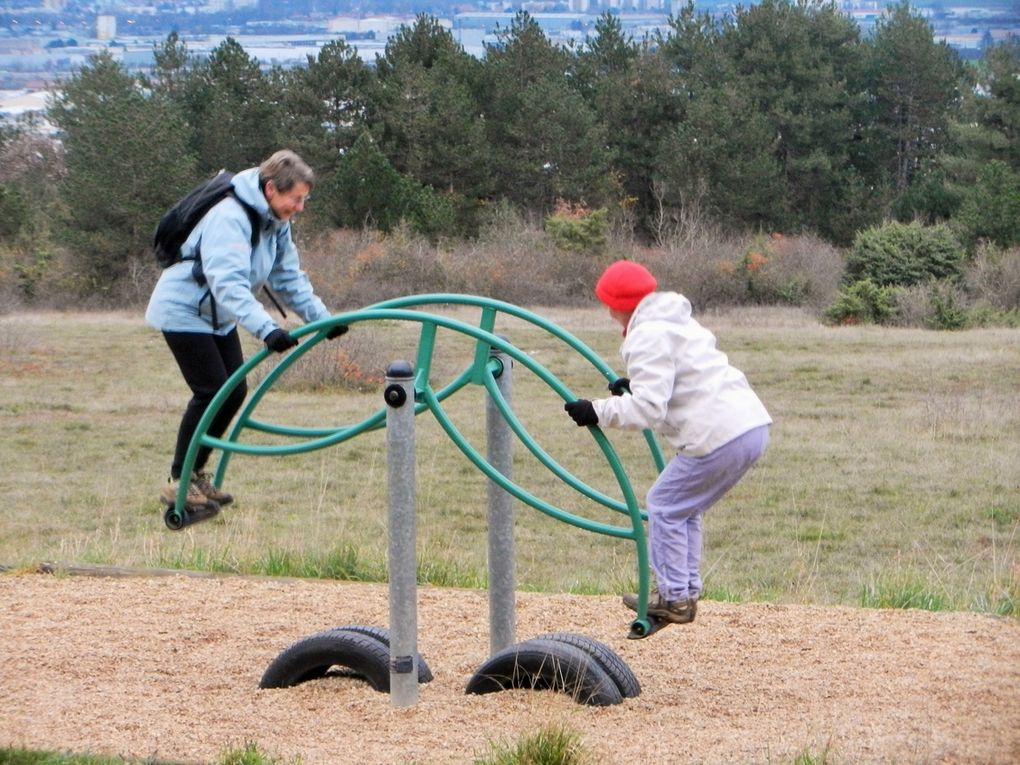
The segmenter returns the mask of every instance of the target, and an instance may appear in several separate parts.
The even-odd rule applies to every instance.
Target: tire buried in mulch
[[[280,653],[267,668],[260,682],[260,688],[285,688],[333,674],[357,677],[365,680],[375,691],[390,692],[390,666],[389,633],[384,628],[356,625],[349,625],[323,631],[294,643]],[[432,672],[419,654],[418,659],[418,678],[420,683],[431,681]]]
[[[641,686],[635,674],[625,662],[608,645],[588,636],[578,633],[564,632],[538,634],[535,639],[553,640],[578,647],[590,655],[616,684],[623,698],[633,698],[639,696],[641,692]]]
[[[465,692],[469,694],[485,694],[513,688],[540,690],[552,689],[570,695],[577,703],[596,706],[608,706],[621,703],[623,698],[618,686],[592,656],[580,648],[559,640],[533,639],[511,646],[496,653],[482,665],[469,681]]]

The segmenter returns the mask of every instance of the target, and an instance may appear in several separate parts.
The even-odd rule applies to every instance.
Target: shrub
[[[1003,250],[991,244],[981,244],[968,264],[964,273],[963,281],[969,296],[978,305],[1006,311],[1017,309],[1020,305],[1020,248]]]
[[[965,307],[961,306],[960,296],[950,287],[940,284],[931,286],[932,317],[928,325],[933,329],[948,330],[957,330],[966,328],[968,324],[968,313]]]
[[[608,212],[605,207],[593,211],[580,204],[575,204],[562,199],[557,201],[554,212],[546,218],[545,229],[559,248],[568,252],[597,254],[605,251],[608,231]]]
[[[383,383],[386,366],[392,360],[386,358],[376,330],[371,324],[359,324],[354,331],[344,335],[342,340],[335,342],[324,341],[293,363],[282,376],[276,386],[283,390],[325,391],[338,390],[351,390],[363,392],[377,390]],[[273,354],[267,363],[259,366],[253,372],[250,381],[253,386],[259,384],[283,359]]]
[[[896,311],[887,323],[901,327],[924,327],[929,326],[933,311],[931,303],[931,291],[929,285],[913,285],[909,287],[898,288],[895,295]]]
[[[26,224],[29,211],[28,204],[18,191],[0,187],[0,241],[14,238]]]
[[[454,196],[437,193],[433,188],[416,183],[412,183],[409,195],[409,205],[406,215],[415,231],[431,237],[436,237],[454,230],[456,225],[457,213]]]
[[[968,313],[968,325],[974,327],[997,327],[1020,328],[1020,307],[1009,310],[994,309],[983,305],[971,307]]]
[[[845,282],[852,283],[867,280],[879,286],[907,286],[933,279],[956,278],[961,274],[965,257],[965,251],[947,225],[925,226],[918,223],[904,224],[893,222],[864,230],[857,235],[846,263]]]
[[[390,234],[379,234],[367,242],[363,248],[355,253],[348,270],[348,280],[355,286],[362,298],[361,302],[371,302],[406,295],[435,291],[439,292],[448,291],[448,282],[446,270],[440,258],[442,251],[431,244],[427,238],[417,233],[406,223],[400,223]]]
[[[695,227],[665,240],[662,247],[646,249],[632,248],[631,257],[649,267],[656,275],[661,289],[676,290],[689,298],[697,312],[720,306],[740,303],[745,297],[744,285],[732,274],[732,265],[741,259],[746,248],[745,240],[727,236],[721,230],[704,225]]]
[[[840,291],[837,301],[824,312],[825,319],[834,324],[887,323],[896,314],[896,288],[878,285],[866,278],[851,284]]]
[[[736,302],[778,305],[807,306],[819,311],[833,300],[838,290],[843,266],[843,256],[832,246],[812,236],[789,237],[776,233],[770,236],[756,235],[739,260],[721,262],[720,269],[735,280],[738,298]]]

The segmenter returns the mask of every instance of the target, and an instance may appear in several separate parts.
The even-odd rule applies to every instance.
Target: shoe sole
[[[649,608],[647,612],[649,616],[675,624],[685,624],[694,621],[694,615],[689,612],[684,614],[680,614],[664,609]]]
[[[186,503],[185,510],[192,513],[199,513],[210,512],[214,514],[219,512],[221,505],[214,501],[210,500],[203,504],[191,503]],[[161,495],[160,501],[164,508],[169,509],[175,506],[175,502],[167,499],[166,497]]]
[[[661,620],[676,624],[684,624],[694,621],[696,614],[696,601],[692,601],[692,605],[689,614],[678,615],[668,610],[648,607],[647,614]],[[623,596],[623,601],[624,605],[631,610],[637,613],[637,601],[636,597]]]

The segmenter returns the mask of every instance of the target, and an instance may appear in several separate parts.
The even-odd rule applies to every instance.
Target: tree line
[[[0,133],[0,246],[22,247],[16,269],[44,268],[53,246],[73,247],[84,267],[79,277],[90,289],[111,289],[146,252],[154,226],[163,211],[199,180],[223,168],[243,170],[283,146],[299,152],[319,175],[304,226],[390,230],[401,224],[432,238],[473,237],[492,210],[506,205],[537,221],[564,203],[603,214],[641,240],[654,243],[692,218],[712,221],[727,231],[809,233],[843,247],[860,231],[885,221],[948,223],[969,247],[985,240],[1006,248],[1020,243],[1020,45],[1016,38],[989,48],[980,62],[968,66],[905,1],[889,8],[868,36],[832,3],[809,0],[764,0],[719,19],[688,4],[652,37],[635,41],[612,14],[601,15],[591,35],[572,48],[552,44],[529,13],[520,12],[480,59],[468,54],[436,18],[422,14],[392,37],[372,67],[341,39],[328,43],[302,67],[265,69],[230,37],[205,57],[197,57],[175,32],[155,47],[155,66],[149,75],[131,73],[104,51],[56,89],[47,116],[60,131],[57,143],[15,128]]]

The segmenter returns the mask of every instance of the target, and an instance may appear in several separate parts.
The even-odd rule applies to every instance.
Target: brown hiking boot
[[[650,616],[673,623],[680,624],[690,623],[695,619],[697,607],[697,599],[683,598],[673,601],[666,601],[654,588],[649,594],[647,613]],[[637,594],[623,595],[623,602],[625,606],[637,612],[638,599]]]
[[[192,475],[192,485],[202,494],[219,505],[222,506],[232,503],[234,499],[232,495],[219,489],[211,480],[211,474],[204,472],[194,472]]]
[[[209,498],[198,489],[193,482],[189,482],[186,498],[186,510],[193,512],[198,512],[211,510],[218,512],[219,504]],[[160,496],[161,503],[167,507],[175,505],[180,482],[179,480],[170,480],[163,489]]]

